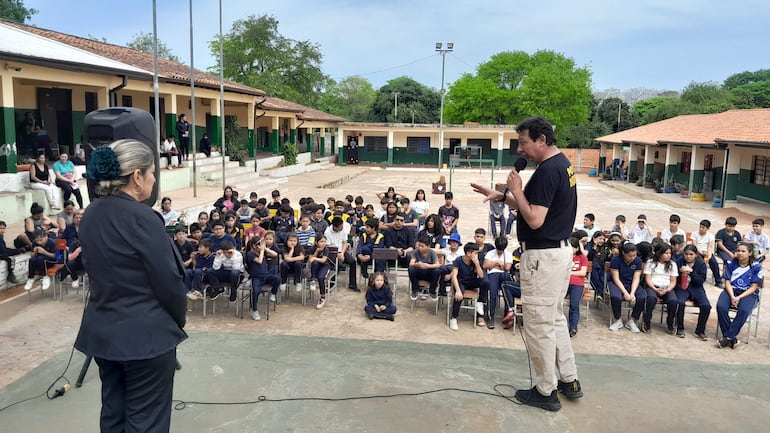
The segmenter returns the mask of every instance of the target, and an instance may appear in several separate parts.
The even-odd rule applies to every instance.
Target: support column
[[[667,185],[670,179],[673,175],[675,171],[675,163],[674,148],[672,144],[668,143],[666,146],[665,167],[664,170],[663,184]]]
[[[727,201],[736,201],[737,199],[738,188],[740,179],[741,159],[741,149],[729,144],[725,152],[727,161],[725,187],[723,192],[724,200]]]
[[[336,134],[337,148],[337,164],[341,166],[345,165],[343,157],[345,140],[344,139],[344,128],[337,128]]]
[[[393,160],[394,138],[394,134],[393,130],[389,130],[388,132],[387,139],[387,164],[389,167],[393,165]]]
[[[327,128],[321,128],[319,144],[320,144],[320,155],[321,157],[325,156],[325,143],[327,131]]]
[[[504,143],[504,139],[503,132],[498,132],[497,153],[497,167],[501,168],[503,164],[502,163],[503,153]]]
[[[645,145],[644,168],[644,183],[651,182],[654,180],[654,154],[653,147],[649,145]]]
[[[248,143],[248,151],[251,158],[256,158],[255,136],[254,131],[255,127],[255,123],[254,114],[255,105],[252,101],[252,103],[247,103]]]
[[[221,154],[222,151],[222,141],[223,139],[221,129],[221,122],[222,120],[220,110],[220,102],[219,98],[213,98],[210,103],[211,121],[211,131],[209,131],[209,136],[212,146],[216,146]],[[173,124],[168,124],[166,129],[170,129],[175,123],[175,119]]]
[[[0,75],[0,173],[17,173],[17,154],[16,129],[14,111],[14,100],[13,77],[9,74]]]
[[[176,118],[177,108],[177,95],[172,93],[165,100],[169,101],[165,115],[165,130],[162,126],[161,137],[161,141],[165,139],[169,135],[175,133]],[[212,144],[216,144],[213,140],[212,134],[210,130],[209,137],[212,138]]]
[[[331,155],[334,155],[337,148],[336,147],[336,142],[335,144],[336,137],[336,133],[334,133],[330,128],[330,147]]]
[[[108,108],[109,106],[109,87],[101,87],[97,89],[97,105],[99,109]]]
[[[271,147],[272,153],[276,155],[280,153],[279,138],[279,117],[275,116],[271,118],[271,125],[272,129],[271,138]]]
[[[604,173],[606,166],[606,144],[604,143],[600,143],[599,153],[598,168],[598,172],[600,175]]]
[[[638,156],[639,158],[638,151],[639,147],[633,144],[629,144],[629,156],[628,171],[629,175],[632,173],[636,173],[641,179],[641,175],[638,171]]]
[[[314,128],[307,128],[306,141],[306,152],[308,152],[312,153],[313,148],[312,147],[312,140]]]
[[[692,191],[694,185],[698,184],[700,181],[701,185],[703,181],[705,163],[704,156],[705,152],[701,151],[697,145],[693,145],[691,149],[692,154],[690,164],[690,172],[687,187],[687,191]]]
[[[74,152],[74,144],[80,143],[84,131],[85,107],[85,90],[81,88],[72,88],[72,138],[73,148],[67,150],[71,156]]]

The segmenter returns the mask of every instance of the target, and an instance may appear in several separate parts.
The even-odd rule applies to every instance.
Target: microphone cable
[[[65,394],[70,389],[70,382],[65,375],[71,364],[75,349],[74,344],[72,347],[65,367],[61,374],[51,383],[45,391],[35,396],[19,400],[0,408],[0,412],[22,403],[40,398],[46,396],[50,401]],[[58,389],[54,390],[53,395],[51,392],[54,388],[62,379],[64,381],[64,385]]]

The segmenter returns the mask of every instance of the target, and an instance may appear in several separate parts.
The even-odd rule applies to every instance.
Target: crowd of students
[[[573,275],[580,276],[590,272],[590,284],[596,291],[597,296],[608,296],[613,318],[609,327],[610,331],[617,331],[625,327],[632,332],[651,332],[651,321],[654,308],[659,301],[666,305],[667,314],[666,325],[667,333],[685,338],[684,313],[686,302],[690,300],[700,309],[694,336],[705,341],[709,340],[705,327],[712,308],[704,287],[709,267],[715,285],[722,290],[716,303],[719,326],[722,336],[718,341],[718,347],[735,347],[740,330],[757,304],[763,282],[762,263],[770,250],[770,237],[763,232],[764,219],[752,220],[752,231],[742,236],[736,229],[737,219],[729,216],[722,227],[714,234],[710,232],[711,222],[705,219],[700,222],[697,232],[687,233],[680,226],[681,218],[675,214],[670,215],[668,227],[657,233],[650,227],[644,214],[638,215],[636,224],[629,228],[624,215],[618,215],[611,229],[602,231],[595,222],[595,215],[585,214],[584,223],[575,227],[573,246],[576,258],[585,255],[585,260],[575,260]],[[582,291],[572,290],[572,281],[569,294],[576,316]],[[632,304],[630,317],[624,324],[621,315],[623,301]],[[577,320],[572,319],[574,310],[570,307],[570,335],[577,332]],[[732,319],[728,313],[732,309],[737,311]],[[721,258],[722,270],[717,257]],[[587,269],[589,260],[592,268]]]

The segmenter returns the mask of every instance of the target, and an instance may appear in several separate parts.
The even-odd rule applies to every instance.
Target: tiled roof
[[[715,114],[705,114],[683,115],[594,139],[598,142],[614,144],[632,143],[647,144],[670,143],[680,143],[714,145],[716,141],[723,142],[770,143],[770,109],[760,108],[744,110],[732,110]]]
[[[308,107],[276,97],[266,96],[264,101],[258,104],[259,107],[266,110],[270,110],[297,113],[297,118],[301,120],[315,121],[344,122],[346,119],[336,116]]]
[[[153,55],[144,52],[121,46],[98,41],[5,20],[0,20],[1,23],[35,34],[120,62],[133,66],[152,73],[153,69]],[[186,65],[159,58],[158,63],[158,75],[167,81],[183,83],[190,81],[190,67]],[[197,86],[215,89],[219,89],[219,77],[196,69],[195,74],[195,82]],[[225,79],[224,86],[227,91],[261,96],[265,94],[263,91],[230,81]]]

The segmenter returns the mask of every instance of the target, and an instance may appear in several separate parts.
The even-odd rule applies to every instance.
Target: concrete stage
[[[499,397],[451,391],[418,396],[365,399],[337,402],[315,401],[262,402],[258,404],[205,406],[196,403],[172,412],[172,432],[450,432],[657,432],[767,432],[770,427],[770,369],[762,365],[727,366],[702,362],[599,355],[578,355],[578,368],[586,397],[573,403],[562,397],[562,411],[554,413],[519,405]],[[493,393],[493,385],[500,383],[529,388],[529,374],[526,351],[404,342],[206,332],[193,334],[178,349],[183,369],[177,373],[174,398],[187,401],[232,402],[254,400],[263,395],[270,399],[299,398],[333,398],[428,391],[449,386]],[[0,412],[2,432],[97,432],[100,404],[100,385],[96,363],[92,364],[82,388],[72,389],[58,400],[36,399]],[[64,368],[70,352],[58,354],[0,392],[0,406],[41,393]],[[85,357],[77,352],[66,375],[73,384]],[[500,390],[512,396],[514,390],[505,386]]]

